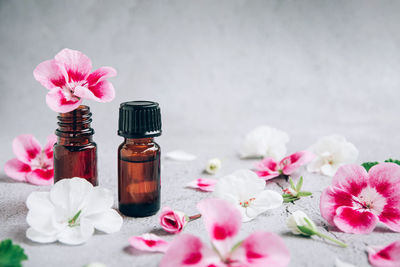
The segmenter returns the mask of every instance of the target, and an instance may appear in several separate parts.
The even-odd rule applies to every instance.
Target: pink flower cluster
[[[53,146],[56,141],[56,136],[53,134],[48,137],[47,143],[43,149],[40,144],[34,136],[27,134],[16,137],[13,141],[12,145],[14,153],[16,157],[6,162],[4,169],[6,174],[10,177],[18,181],[27,182],[37,185],[48,185],[53,184]]]
[[[264,159],[256,164],[256,171],[257,175],[265,180],[269,180],[273,178],[277,177],[282,174],[286,175],[290,175],[294,173],[297,169],[314,159],[314,154],[308,151],[301,151],[290,155],[284,158],[278,162],[274,160],[274,159],[270,157]]]
[[[91,73],[92,65],[91,60],[84,54],[79,51],[68,49],[64,49],[56,55],[54,59],[48,60],[41,63],[34,69],[34,78],[46,88],[50,90],[47,95],[46,100],[49,107],[54,111],[63,113],[71,111],[77,108],[82,103],[82,99],[87,99],[99,102],[110,102],[115,96],[115,91],[113,85],[106,79],[117,75],[116,69],[109,67],[102,67]]]
[[[162,228],[166,231],[173,234],[176,234],[182,231],[188,221],[186,216],[183,212],[175,211],[174,211],[168,207],[164,207],[161,213],[159,218],[159,222]]]

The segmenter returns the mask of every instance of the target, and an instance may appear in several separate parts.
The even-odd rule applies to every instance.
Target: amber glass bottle
[[[60,113],[58,117],[58,123],[59,127],[55,132],[58,137],[58,140],[54,147],[54,182],[67,178],[78,177],[84,178],[94,185],[98,185],[97,174],[97,145],[92,139],[94,131],[90,126],[92,114],[88,106],[81,105],[76,109],[67,113]]]
[[[147,101],[132,101],[123,103],[120,107],[118,136],[119,135],[125,138],[124,142],[119,146],[118,153],[118,183],[119,209],[124,215],[134,217],[143,217],[155,214],[160,209],[160,193],[161,189],[160,180],[160,146],[154,142],[153,137],[161,135],[161,120],[160,109],[158,103]]]

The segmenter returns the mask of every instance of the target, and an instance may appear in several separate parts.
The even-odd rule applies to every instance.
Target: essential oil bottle
[[[58,117],[58,124],[59,126],[55,133],[58,137],[57,143],[54,146],[53,154],[54,156],[54,182],[67,178],[80,177],[86,179],[95,186],[98,184],[97,175],[97,145],[92,139],[94,131],[90,126],[92,114],[89,107],[84,105],[82,105],[70,112],[64,113],[60,113]]]
[[[159,105],[158,103],[147,101],[133,101],[121,103],[119,113],[119,127],[118,134],[126,139],[118,148],[118,185],[119,209],[122,214],[133,217],[143,217],[155,214],[160,209],[160,193],[161,189],[160,180],[160,146],[154,141],[154,137],[161,135],[161,117]]]

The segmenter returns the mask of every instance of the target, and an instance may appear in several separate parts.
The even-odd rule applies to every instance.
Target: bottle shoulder
[[[151,142],[143,144],[133,144],[124,142],[119,145],[118,149],[118,153],[120,158],[147,158],[158,157],[161,151],[161,149],[159,145],[155,142]]]

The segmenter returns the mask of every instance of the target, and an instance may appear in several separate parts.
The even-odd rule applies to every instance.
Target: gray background
[[[116,89],[116,99],[108,104],[85,102],[92,108],[99,153],[100,183],[117,193],[116,150],[122,139],[116,135],[119,102],[142,99],[159,101],[162,109],[164,134],[158,140],[164,152],[176,149],[183,149],[200,157],[191,163],[163,162],[163,204],[194,214],[196,202],[208,194],[183,189],[185,183],[199,177],[207,159],[217,157],[223,159],[223,168],[219,175],[227,174],[239,168],[250,168],[254,161],[237,159],[238,149],[245,133],[261,124],[267,124],[289,132],[291,140],[288,146],[289,153],[306,148],[322,136],[334,133],[343,134],[360,149],[359,163],[368,160],[382,160],[389,157],[399,158],[399,126],[398,122],[400,89],[400,1],[113,1],[3,1],[0,6],[0,121],[2,125],[0,137],[0,166],[12,157],[11,140],[21,133],[32,133],[42,142],[56,127],[56,114],[45,105],[46,89],[33,79],[32,71],[37,64],[52,57],[65,47],[82,51],[92,59],[94,69],[108,64],[118,69],[118,76],[111,79]],[[327,227],[319,216],[318,201],[321,190],[330,183],[330,178],[306,173],[305,187],[314,192],[314,198],[305,199],[261,216],[242,227],[242,237],[255,230],[263,229],[281,234],[292,255],[291,266],[332,266],[336,257],[360,266],[367,266],[366,245],[386,244],[400,237],[380,227],[371,235],[357,236],[344,234]],[[73,247],[58,244],[37,245],[24,238],[26,209],[24,202],[30,191],[48,189],[14,182],[0,172],[0,239],[11,238],[22,245],[30,257],[25,266],[53,266],[67,262],[69,266],[81,266],[93,261],[101,261],[110,266],[156,266],[162,255],[132,252],[126,249],[128,237],[153,230],[159,234],[156,216],[144,219],[125,219],[121,232],[113,235],[95,235],[85,246]],[[350,244],[345,250],[318,240],[294,237],[288,233],[283,223],[288,213],[302,208],[324,229]],[[201,220],[190,224],[185,230],[207,240]]]

